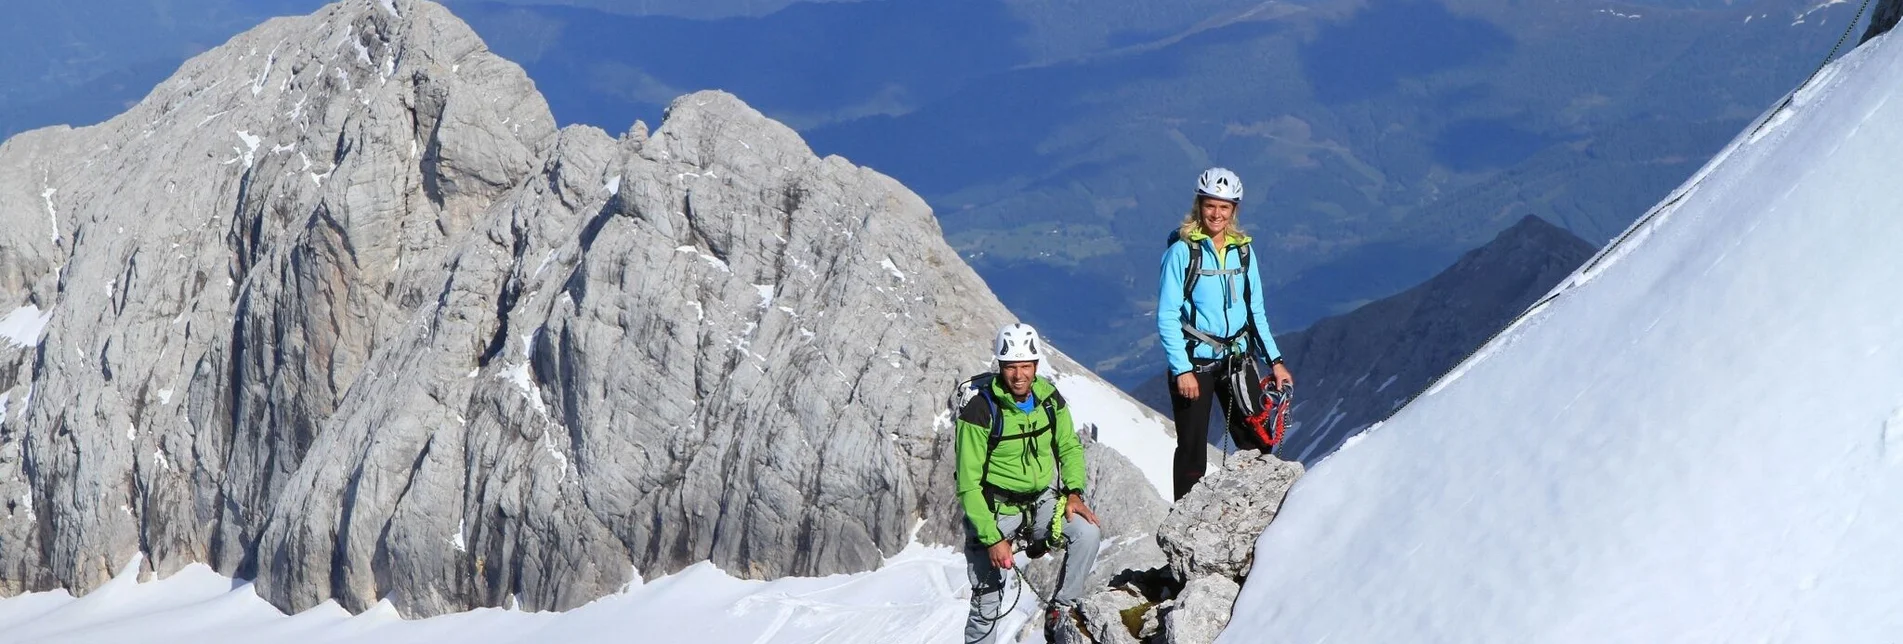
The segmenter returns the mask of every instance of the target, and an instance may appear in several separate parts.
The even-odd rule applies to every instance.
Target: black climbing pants
[[[1230,392],[1219,385],[1223,371],[1217,361],[1194,359],[1193,363],[1200,394],[1194,401],[1183,396],[1178,390],[1175,376],[1167,376],[1177,437],[1177,445],[1174,457],[1174,497],[1180,500],[1206,472],[1211,417],[1214,404],[1219,402],[1225,411],[1237,408]],[[1238,450],[1263,450],[1267,448],[1237,414],[1224,413],[1227,429]]]

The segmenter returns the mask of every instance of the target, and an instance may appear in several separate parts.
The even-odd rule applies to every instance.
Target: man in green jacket
[[[973,594],[965,641],[972,644],[997,642],[996,622],[1003,617],[1004,571],[1015,567],[1014,539],[1023,541],[1028,555],[1036,557],[1051,549],[1066,548],[1065,562],[1047,616],[1047,640],[1059,641],[1076,632],[1070,617],[1095,562],[1101,537],[1096,516],[1083,501],[1086,476],[1084,449],[1075,432],[1070,412],[1054,384],[1036,374],[1043,356],[1037,332],[1026,324],[1011,324],[1000,330],[995,344],[996,376],[976,382],[983,388],[963,406],[956,421],[957,495],[966,515],[968,540],[965,550]]]

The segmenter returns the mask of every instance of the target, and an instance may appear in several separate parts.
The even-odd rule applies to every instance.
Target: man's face
[[[1023,361],[1021,362],[1006,362],[1000,364],[999,372],[1007,391],[1017,398],[1021,399],[1031,394],[1031,387],[1036,375],[1037,361]]]

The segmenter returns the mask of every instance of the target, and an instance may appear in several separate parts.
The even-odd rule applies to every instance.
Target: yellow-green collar
[[[1226,246],[1234,246],[1251,243],[1252,238],[1247,236],[1240,236],[1226,232],[1225,235],[1227,241]],[[1188,239],[1192,242],[1199,242],[1210,239],[1209,235],[1199,229],[1191,232]]]

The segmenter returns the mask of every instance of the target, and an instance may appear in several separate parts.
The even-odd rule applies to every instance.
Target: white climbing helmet
[[[1204,171],[1198,178],[1197,185],[1197,194],[1232,202],[1240,202],[1243,195],[1243,187],[1240,178],[1233,172],[1227,169],[1219,167],[1214,167]]]
[[[1041,361],[1044,357],[1041,351],[1038,333],[1030,325],[1020,323],[1003,326],[998,333],[994,346],[995,358],[1000,363],[1010,362]]]

